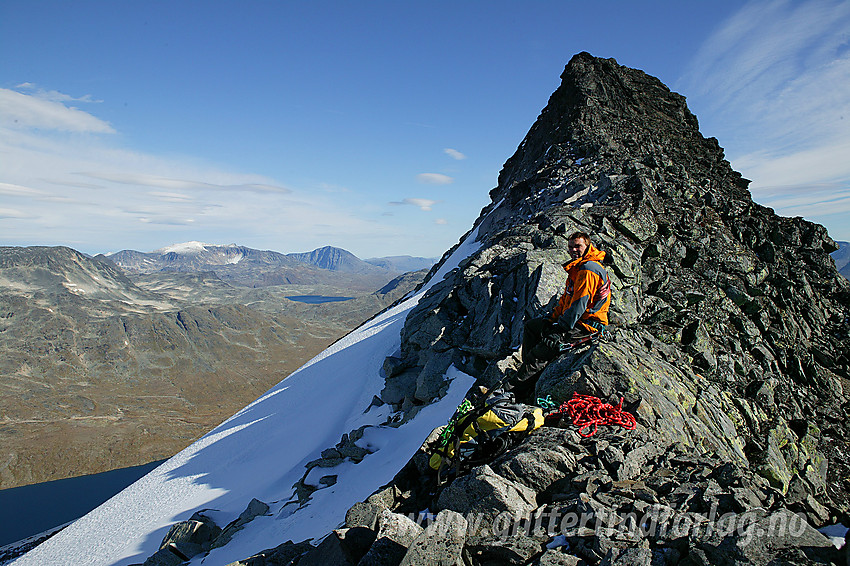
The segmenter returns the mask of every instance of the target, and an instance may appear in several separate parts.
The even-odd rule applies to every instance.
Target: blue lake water
[[[310,304],[317,304],[331,302],[339,302],[353,299],[353,297],[337,297],[331,296],[309,295],[302,295],[300,296],[290,296],[284,297],[290,300]]]
[[[142,465],[95,474],[19,487],[0,490],[0,547],[10,544],[72,521],[84,515],[148,473],[165,460]]]

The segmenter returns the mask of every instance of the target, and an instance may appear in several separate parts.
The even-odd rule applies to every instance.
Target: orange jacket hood
[[[597,261],[601,265],[606,255],[606,253],[594,247],[593,244],[589,244],[588,248],[583,256],[572,261],[565,265],[564,269],[568,271],[584,262],[591,261]]]

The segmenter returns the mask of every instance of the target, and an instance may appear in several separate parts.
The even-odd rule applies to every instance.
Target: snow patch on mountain
[[[179,243],[168,246],[154,251],[153,253],[159,253],[161,256],[172,252],[180,254],[195,254],[204,252],[207,245],[210,245],[197,241],[188,241],[190,242]]]

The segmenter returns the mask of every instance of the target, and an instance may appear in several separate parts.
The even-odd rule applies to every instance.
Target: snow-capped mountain
[[[355,291],[373,290],[382,286],[401,273],[415,269],[398,269],[411,264],[416,270],[431,266],[435,262],[405,261],[401,258],[378,258],[374,260],[364,261],[344,249],[328,246],[304,253],[284,253],[268,250],[259,250],[234,244],[216,245],[191,241],[172,245],[150,252],[127,250],[107,254],[106,257],[128,273],[145,274],[165,272],[183,272],[188,273],[213,272],[224,281],[241,286],[254,287],[301,284],[310,285],[324,284]]]

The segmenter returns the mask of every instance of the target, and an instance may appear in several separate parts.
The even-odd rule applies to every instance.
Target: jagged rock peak
[[[659,80],[641,71],[619,65],[614,59],[604,59],[582,52],[572,58],[561,76],[562,82],[514,154],[506,163],[499,177],[499,185],[493,192],[494,202],[509,195],[515,201],[527,194],[529,188],[536,188],[540,178],[555,176],[573,166],[596,160],[605,160],[609,174],[633,174],[643,166],[652,167],[659,164],[668,167],[685,162],[698,161],[708,173],[716,179],[726,181],[727,189],[737,197],[748,197],[746,189],[748,181],[732,170],[716,138],[705,138],[700,134],[698,120],[689,110],[683,96],[673,92]]]
[[[828,254],[838,248],[823,227],[800,218],[784,218],[752,201],[742,176],[732,170],[716,140],[703,138],[682,96],[672,93],[657,79],[607,60],[580,53],[567,65],[561,85],[502,172],[492,201],[476,222],[478,249],[425,295],[407,317],[398,359],[387,359],[385,401],[407,411],[443,393],[445,369],[452,365],[488,386],[498,383],[512,366],[528,319],[550,313],[565,284],[568,234],[578,230],[589,233],[595,245],[604,251],[612,286],[609,339],[585,353],[566,354],[540,374],[534,396],[564,401],[576,392],[607,398],[641,398],[636,416],[648,435],[632,434],[635,446],[686,446],[691,458],[709,455],[751,470],[782,496],[797,488],[823,502],[810,506],[818,526],[827,520],[821,506],[846,514],[850,508],[845,424],[836,424],[834,416],[850,409],[850,308],[850,286],[838,273]]]

